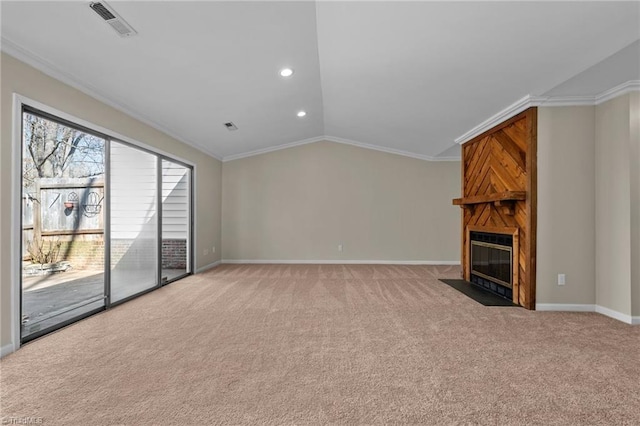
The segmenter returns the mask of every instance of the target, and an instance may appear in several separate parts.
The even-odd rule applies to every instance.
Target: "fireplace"
[[[470,281],[500,296],[511,300],[513,296],[514,278],[513,264],[514,254],[514,243],[512,235],[495,233],[471,231],[470,234],[470,251],[469,255],[470,263]]]
[[[506,298],[511,297],[512,303],[534,310],[536,305],[536,247],[537,225],[537,131],[538,125],[537,108],[532,107],[487,129],[477,130],[470,139],[462,138],[462,185],[461,198],[453,199],[452,204],[462,207],[461,234],[461,262],[463,279],[489,289]],[[502,240],[503,235],[512,236],[512,243]],[[478,233],[473,235],[477,243],[471,246],[471,232]],[[471,259],[472,250],[475,254],[473,272]],[[503,248],[511,246],[511,253]]]

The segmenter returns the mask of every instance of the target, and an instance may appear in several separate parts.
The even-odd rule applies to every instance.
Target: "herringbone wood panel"
[[[535,238],[530,238],[535,235],[536,183],[536,130],[537,110],[532,108],[475,138],[463,145],[463,198],[509,191],[526,191],[527,200],[515,201],[512,212],[492,202],[465,207],[462,221],[463,273],[466,280],[470,278],[468,259],[468,227],[484,227],[504,230],[516,228],[518,232],[518,259],[513,259],[517,264],[518,276],[514,283],[514,302],[533,310],[535,304]]]

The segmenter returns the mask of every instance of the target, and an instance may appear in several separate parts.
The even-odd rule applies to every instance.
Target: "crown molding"
[[[550,107],[577,106],[593,106],[595,101],[595,96],[563,96],[561,97],[532,97],[532,102],[531,106]]]
[[[455,140],[456,143],[462,144],[468,141],[523,111],[531,107],[551,107],[574,106],[595,106],[620,96],[636,91],[640,91],[640,80],[630,80],[594,96],[555,96],[551,97],[527,95],[476,126]]]
[[[309,144],[326,140],[324,136],[320,136],[302,140],[270,147],[227,156],[224,156],[222,160],[223,162],[227,162],[244,158],[255,156],[272,152]]]
[[[357,147],[381,152],[398,155],[421,160],[426,161],[434,161],[434,157],[418,154],[413,153],[406,151],[394,149],[366,143],[361,142],[348,139],[325,135],[325,140],[336,143],[353,146]]]
[[[640,91],[640,80],[631,80],[616,86],[613,88],[603,92],[595,96],[595,100],[594,104],[598,105],[620,96],[636,91]]]
[[[132,110],[126,106],[102,93],[92,85],[82,81],[76,76],[61,69],[47,60],[36,54],[22,47],[3,36],[0,40],[0,50],[5,53],[27,64],[41,72],[67,85],[72,87],[93,98],[161,132],[195,149],[220,161],[223,161],[221,157],[196,143],[185,139],[174,133],[161,124],[144,115]]]
[[[532,106],[533,98],[531,95],[526,95],[517,101],[487,119],[459,137],[455,139],[455,143],[462,144],[481,134]]]
[[[249,157],[255,156],[308,144],[324,141],[353,146],[366,149],[417,159],[424,161],[460,161],[460,157],[433,157],[390,148],[384,147],[347,139],[325,135],[317,137],[302,140],[266,148],[243,153],[225,156],[222,161],[227,162]]]
[[[598,105],[623,95],[636,91],[640,91],[640,80],[631,80],[593,96],[564,96],[542,97],[533,97],[532,100],[533,101],[532,106],[541,106],[545,107],[562,106],[591,106]]]

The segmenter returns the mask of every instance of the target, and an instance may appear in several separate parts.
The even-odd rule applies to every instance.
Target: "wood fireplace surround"
[[[514,303],[529,309],[535,309],[536,251],[537,169],[536,155],[537,151],[537,108],[531,108],[509,119],[463,144],[462,149],[462,198],[453,199],[453,204],[463,208],[461,236],[462,240],[462,256],[463,278],[470,282],[470,232],[483,232],[499,234],[508,234],[513,236],[513,277],[512,298]]]

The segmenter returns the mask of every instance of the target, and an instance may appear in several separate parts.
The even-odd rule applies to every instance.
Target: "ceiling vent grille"
[[[103,1],[99,2],[90,2],[89,7],[101,17],[105,21],[122,37],[129,37],[137,34],[137,32],[120,16],[107,4]]]

